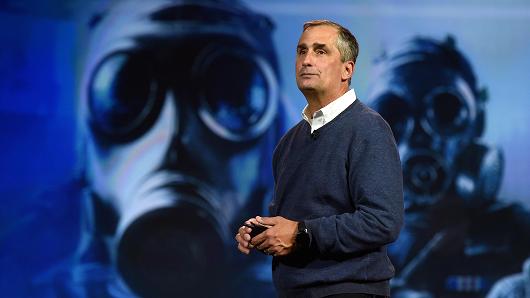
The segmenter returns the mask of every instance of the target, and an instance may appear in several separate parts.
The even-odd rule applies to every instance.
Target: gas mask
[[[269,20],[232,1],[134,1],[126,1],[111,7],[95,25],[92,32],[82,79],[79,112],[84,136],[83,147],[86,154],[85,166],[88,189],[85,211],[87,232],[102,242],[110,265],[117,273],[119,281],[134,294],[150,297],[180,296],[192,293],[205,295],[223,287],[223,280],[230,278],[231,259],[237,250],[233,244],[233,234],[244,219],[262,213],[264,200],[268,202],[273,181],[270,173],[271,153],[283,130],[283,115],[280,107],[277,63],[271,40],[272,25]]]
[[[440,42],[424,38],[415,38],[393,51],[382,56],[377,62],[378,75],[371,97],[371,104],[386,120],[392,128],[401,156],[404,178],[405,206],[407,210],[424,210],[449,198],[456,198],[467,206],[476,206],[492,200],[496,194],[501,180],[503,162],[502,153],[499,149],[486,146],[478,141],[484,130],[485,114],[485,92],[477,89],[475,76],[466,58],[457,50],[453,39],[449,37],[446,41]]]

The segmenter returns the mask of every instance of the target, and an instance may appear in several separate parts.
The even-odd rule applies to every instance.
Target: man
[[[274,284],[280,297],[384,297],[390,295],[389,280],[394,275],[394,269],[387,256],[387,245],[395,240],[401,227],[403,218],[403,200],[401,166],[394,139],[387,123],[375,112],[356,99],[355,91],[349,87],[358,53],[357,39],[344,27],[329,21],[311,21],[306,23],[297,47],[296,64],[296,82],[308,103],[303,112],[303,120],[287,132],[275,149],[273,161],[273,172],[275,180],[274,196],[270,206],[271,217],[257,217],[249,220],[240,228],[236,237],[239,251],[247,255],[253,248],[274,256],[272,265]],[[251,238],[252,227],[261,226],[267,227],[265,231]]]

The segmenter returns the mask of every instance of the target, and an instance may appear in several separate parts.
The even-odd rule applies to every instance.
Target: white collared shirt
[[[303,119],[307,121],[311,127],[311,133],[320,128],[331,121],[342,112],[355,101],[357,97],[353,88],[347,92],[340,97],[330,103],[313,114],[312,118],[308,118],[305,112],[308,108],[308,105],[305,106],[302,112]]]

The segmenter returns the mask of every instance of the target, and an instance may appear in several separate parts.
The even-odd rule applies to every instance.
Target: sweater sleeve
[[[376,249],[392,242],[397,238],[403,222],[403,186],[401,165],[395,142],[390,129],[384,120],[378,116],[371,118],[370,125],[365,126],[365,131],[350,149],[348,170],[349,190],[355,209],[350,212],[331,216],[305,220],[306,226],[310,229],[311,247],[315,249],[322,255],[352,254]]]

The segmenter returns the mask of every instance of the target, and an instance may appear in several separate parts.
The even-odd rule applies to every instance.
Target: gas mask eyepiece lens
[[[153,66],[145,56],[139,53],[118,52],[110,55],[101,61],[93,75],[88,88],[88,106],[90,113],[90,120],[92,127],[96,132],[109,137],[115,141],[120,140],[125,141],[138,135],[140,129],[145,128],[147,119],[155,104],[158,85],[155,79]]]
[[[274,114],[276,95],[274,91],[276,87],[272,70],[262,59],[239,51],[231,51],[222,49],[214,52],[208,52],[199,57],[198,62],[194,70],[197,80],[200,84],[199,97],[200,101],[199,114],[201,118],[212,131],[222,138],[234,141],[244,141],[257,137],[269,126]]]
[[[462,98],[453,92],[447,90],[443,90],[435,93],[428,97],[427,104],[428,108],[427,111],[427,119],[429,124],[435,131],[444,136],[460,134],[469,126],[470,120],[470,114],[468,106]]]

